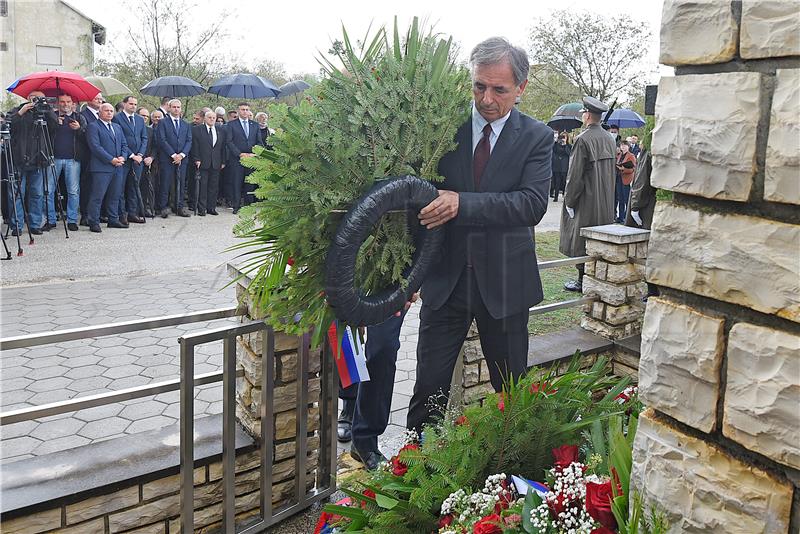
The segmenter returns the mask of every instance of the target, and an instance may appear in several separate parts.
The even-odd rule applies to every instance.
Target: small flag
[[[550,490],[544,484],[512,475],[512,480],[519,495],[527,495],[529,489],[535,491],[540,497],[544,497]]]
[[[341,342],[341,347],[338,347],[338,341],[337,322],[333,322],[328,331],[328,338],[341,382],[342,387],[347,387],[352,384],[370,380],[369,373],[366,365],[365,346],[354,334],[350,326],[346,326],[343,335]]]

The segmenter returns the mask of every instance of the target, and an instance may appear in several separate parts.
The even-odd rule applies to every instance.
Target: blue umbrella
[[[209,87],[208,92],[214,94],[224,97],[235,98],[251,98],[255,99],[260,98],[276,97],[280,95],[281,91],[272,82],[258,75],[245,73],[246,74],[234,74],[225,76],[216,81]]]
[[[164,97],[180,97],[195,96],[204,93],[205,89],[197,82],[186,77],[180,76],[163,76],[150,81],[145,86],[140,89],[141,93],[146,95]]]
[[[611,126],[617,126],[620,128],[638,128],[645,125],[644,119],[637,113],[631,110],[619,108],[613,111],[607,122]]]

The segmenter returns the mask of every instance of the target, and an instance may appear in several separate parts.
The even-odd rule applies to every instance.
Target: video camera
[[[34,105],[34,120],[40,120],[45,121],[47,114],[53,112],[53,108],[46,97],[42,96],[34,96],[31,101]]]

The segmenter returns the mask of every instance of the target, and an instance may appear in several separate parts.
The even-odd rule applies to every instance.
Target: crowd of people
[[[191,124],[185,120],[181,99],[162,97],[160,107],[152,111],[138,105],[138,99],[132,95],[125,96],[115,107],[99,93],[81,109],[69,94],[59,94],[53,107],[40,91],[32,91],[24,103],[10,110],[3,118],[9,129],[3,143],[11,144],[3,158],[3,218],[13,235],[20,235],[26,224],[31,235],[39,235],[56,227],[62,216],[70,232],[83,226],[96,233],[102,232],[101,222],[109,228],[124,229],[133,224],[144,224],[147,217],[218,215],[217,207],[226,207],[237,213],[242,205],[251,203],[254,186],[244,183],[250,170],[241,164],[241,158],[254,156],[254,146],[269,146],[270,131],[266,112],[253,115],[248,102],[240,102],[235,110],[203,108],[193,112]],[[13,161],[14,177],[8,173]]]

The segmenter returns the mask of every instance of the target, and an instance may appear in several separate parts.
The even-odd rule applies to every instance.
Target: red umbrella
[[[47,96],[57,96],[61,94],[69,94],[75,101],[90,101],[101,91],[97,87],[88,82],[79,74],[70,72],[54,71],[44,71],[30,74],[22,77],[7,89],[16,94],[26,99],[30,92],[36,90],[41,91]]]

